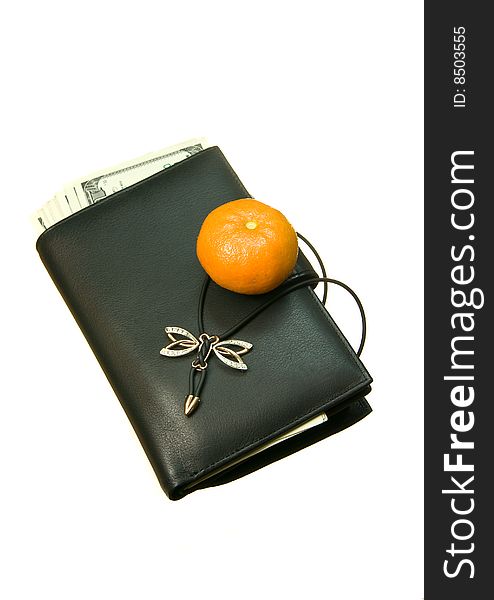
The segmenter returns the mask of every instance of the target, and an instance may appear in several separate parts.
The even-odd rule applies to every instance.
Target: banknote
[[[35,230],[38,235],[48,228],[50,225],[50,221],[47,215],[45,206],[41,208],[33,214],[31,215],[30,219]]]
[[[82,209],[98,202],[120,190],[124,189],[209,147],[208,141],[204,138],[196,138],[128,161],[99,171],[69,183],[42,207],[32,215],[31,219],[38,235],[61,220]]]

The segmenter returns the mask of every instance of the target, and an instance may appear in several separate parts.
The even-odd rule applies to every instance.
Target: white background
[[[2,20],[2,148],[1,259],[2,263],[0,459],[1,463],[0,596],[6,600],[166,598],[330,598],[334,600],[414,600],[422,597],[422,358],[422,242],[422,7],[418,1],[201,2],[45,2],[11,3]],[[65,182],[94,170],[202,134],[220,146],[250,192],[257,198],[280,209],[318,247],[331,275],[350,283],[364,299],[369,321],[368,342],[362,358],[375,380],[370,400],[375,412],[354,427],[227,486],[197,492],[176,503],[166,499],[125,416],[101,370],[37,256],[28,216]],[[335,289],[328,307],[353,344],[358,339],[358,314],[348,298]]]

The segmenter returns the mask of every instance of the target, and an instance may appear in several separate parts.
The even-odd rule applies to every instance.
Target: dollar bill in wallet
[[[32,215],[31,219],[38,235],[61,220],[111,195],[120,190],[124,189],[201,151],[210,146],[205,138],[195,138],[186,141],[99,171],[69,183]]]

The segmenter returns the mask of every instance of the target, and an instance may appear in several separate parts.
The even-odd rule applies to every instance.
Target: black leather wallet
[[[191,356],[171,360],[159,353],[167,342],[164,327],[174,325],[195,333],[197,306],[204,275],[195,253],[195,242],[203,220],[218,204],[250,196],[218,148],[214,146],[78,212],[49,228],[38,238],[37,249],[44,264],[89,343],[134,428],[166,494],[174,501],[199,488],[225,483],[253,471],[354,424],[372,411],[364,396],[370,391],[371,377],[310,286],[290,292],[246,325],[237,336],[254,344],[248,355],[248,370],[242,373],[218,362],[210,371],[199,409],[190,418],[184,415],[184,399]],[[266,296],[243,296],[210,284],[204,315],[209,333],[227,329],[266,300]],[[300,251],[295,274],[312,273],[310,264]]]

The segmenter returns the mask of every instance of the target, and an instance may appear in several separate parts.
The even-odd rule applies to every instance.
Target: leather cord
[[[327,278],[327,274],[324,263],[323,263],[322,259],[319,254],[315,248],[310,242],[310,241],[297,231],[297,236],[307,245],[314,255],[318,263],[321,270],[321,274],[322,278]],[[323,295],[322,302],[325,306],[327,300],[328,290],[328,282],[324,282],[324,290]]]
[[[296,277],[285,287],[262,304],[248,314],[236,324],[218,336],[219,340],[229,339],[242,328],[273,304],[286,295],[298,289],[311,285],[320,283],[324,284],[323,304],[327,302],[328,284],[334,284],[343,288],[353,297],[360,311],[362,326],[361,340],[356,354],[360,357],[365,343],[367,330],[365,312],[362,304],[356,293],[347,284],[332,278],[328,278],[324,264],[320,256],[312,244],[303,236],[297,232],[297,236],[310,248],[318,262],[322,273],[322,277]],[[192,367],[189,379],[189,395],[199,396],[205,380],[206,369]],[[198,307],[198,332],[205,332],[204,321],[204,309],[207,292],[211,279],[207,274],[200,292]],[[203,359],[208,353],[211,340],[205,340],[197,359],[199,364],[202,364]]]
[[[270,298],[264,303],[252,311],[234,326],[218,336],[220,340],[229,338],[237,332],[270,306],[278,300],[289,293],[300,288],[319,283],[324,283],[324,293],[322,303],[326,303],[329,283],[337,285],[346,290],[354,299],[359,309],[362,323],[362,331],[360,344],[356,352],[357,356],[361,355],[365,343],[367,326],[365,312],[362,303],[356,293],[346,284],[336,279],[328,278],[326,272],[323,261],[311,243],[299,233],[296,235],[306,243],[314,254],[321,268],[322,273],[322,277],[302,277],[300,281],[296,278],[285,288]],[[204,332],[204,308],[207,290],[211,281],[210,277],[206,275],[201,291],[198,307],[198,331]]]

